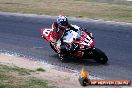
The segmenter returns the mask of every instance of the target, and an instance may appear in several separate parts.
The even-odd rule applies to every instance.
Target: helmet
[[[59,25],[60,26],[64,28],[67,26],[68,26],[68,20],[66,16],[60,15],[57,17],[57,22]]]

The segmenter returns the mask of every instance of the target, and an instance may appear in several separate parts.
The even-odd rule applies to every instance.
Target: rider
[[[50,39],[51,44],[56,44],[57,47],[60,48],[59,56],[62,60],[63,58],[64,60],[65,52],[67,52],[67,48],[69,47],[66,47],[62,39],[65,31],[68,30],[72,30],[77,32],[77,31],[81,29],[81,28],[76,25],[69,24],[68,22],[68,18],[67,17],[63,15],[59,15],[57,18],[57,21],[52,24],[53,33],[52,31]],[[70,50],[69,48],[68,50]]]

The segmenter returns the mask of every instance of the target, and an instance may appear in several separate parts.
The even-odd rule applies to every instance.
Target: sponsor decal
[[[97,79],[99,80],[91,79],[90,80],[89,75],[88,71],[84,71],[84,66],[81,71],[81,77],[79,77],[79,81],[82,86],[95,85],[100,85],[107,86],[111,85],[115,86],[113,85],[118,86],[126,86],[131,85],[131,81],[129,80],[107,80]]]

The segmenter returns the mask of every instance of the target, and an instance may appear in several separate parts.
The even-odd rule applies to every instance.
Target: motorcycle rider
[[[68,22],[68,18],[67,17],[63,15],[59,15],[57,18],[57,21],[52,24],[53,33],[52,31],[50,38],[50,42],[52,45],[56,44],[57,48],[60,48],[59,55],[59,57],[62,61],[64,59],[65,55],[66,52],[72,50],[72,48],[71,47],[67,47],[63,41],[63,36],[66,30],[72,30],[77,32],[79,30],[84,30],[82,29],[76,25],[69,24]]]

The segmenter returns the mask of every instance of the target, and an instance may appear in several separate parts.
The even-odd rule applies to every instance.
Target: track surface
[[[56,55],[50,47],[48,43],[40,37],[40,28],[45,27],[50,27],[50,25],[56,20],[52,18],[54,17],[40,16],[42,17],[34,16],[36,17],[28,16],[17,16],[1,14],[0,17],[0,49],[3,53],[3,51],[7,51],[16,52],[24,55],[29,56],[36,58],[37,58],[37,60],[43,61],[51,64],[58,65],[64,67],[73,68],[71,69],[81,70],[81,69],[84,64],[86,70],[92,75],[95,75],[102,78],[109,79],[128,79],[132,80],[132,24],[120,23],[98,21],[94,21],[86,20],[88,21],[70,20],[71,24],[76,24],[82,27],[89,29],[89,31],[93,32],[95,39],[95,46],[99,48],[104,51],[107,55],[109,59],[108,64],[104,65],[97,64],[96,62],[90,60],[86,61],[71,61],[67,63],[63,63],[58,60]]]

